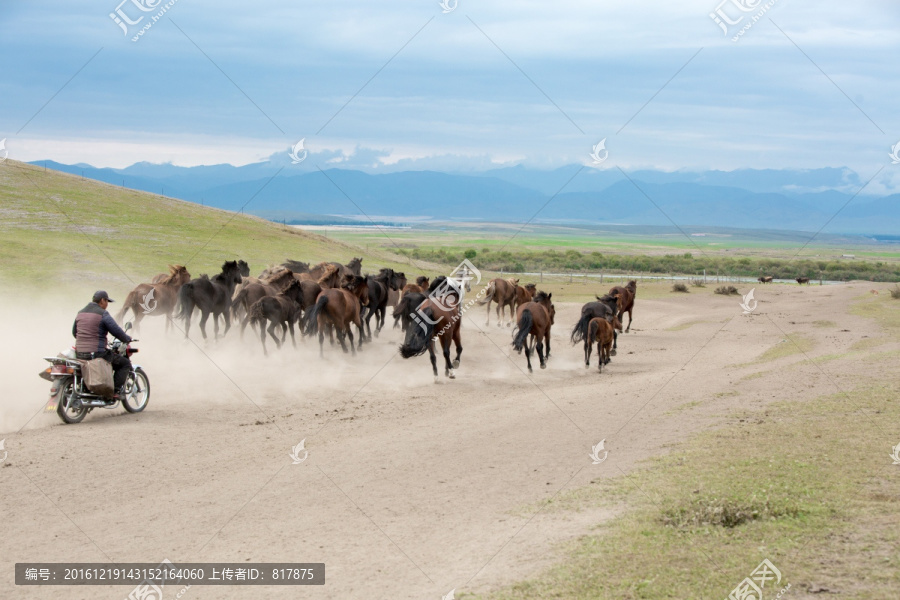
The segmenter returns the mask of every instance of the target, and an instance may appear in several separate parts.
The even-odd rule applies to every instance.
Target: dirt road
[[[847,314],[851,300],[867,292],[871,284],[817,287],[768,286],[756,289],[757,310],[745,316],[738,297],[721,297],[704,290],[637,301],[632,333],[619,336],[619,352],[602,374],[584,368],[581,349],[566,341],[581,305],[559,303],[549,368],[527,376],[524,357],[510,352],[510,329],[484,328],[483,307],[469,313],[464,321],[462,364],[456,380],[433,383],[427,356],[403,361],[396,352],[400,332],[387,329],[354,360],[327,346],[324,361],[310,341],[263,358],[258,340],[249,335],[242,344],[234,331],[221,343],[193,343],[164,334],[161,320],[147,319],[135,361],[145,366],[153,385],[150,405],[142,415],[96,410],[77,426],[63,426],[54,414],[38,414],[49,386],[36,376],[44,357],[66,347],[72,316],[82,303],[36,300],[14,310],[23,317],[3,324],[0,337],[17,348],[3,367],[4,379],[12,382],[0,405],[0,427],[8,455],[0,467],[4,532],[0,539],[3,572],[0,597],[122,599],[130,587],[18,587],[13,584],[13,564],[28,561],[128,562],[325,562],[327,583],[321,587],[191,587],[183,598],[439,598],[451,592],[481,591],[529,576],[555,559],[554,545],[583,533],[624,509],[615,505],[578,513],[543,514],[538,503],[602,477],[621,477],[695,431],[721,423],[733,407],[833,392],[833,384],[800,353],[764,362],[752,362],[799,331],[810,343],[809,356],[845,351],[856,341],[879,334],[873,322]],[[736,400],[729,390],[754,390],[753,373],[776,369],[787,372],[783,388],[763,387]],[[605,439],[606,461],[593,465],[590,448]],[[309,457],[297,465],[288,454],[303,439]]]

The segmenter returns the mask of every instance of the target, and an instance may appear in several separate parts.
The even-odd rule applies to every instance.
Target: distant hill
[[[826,168],[811,170],[752,170],[689,172],[636,171],[628,174],[630,181],[616,169],[598,169],[575,165],[544,171],[519,166],[476,173],[448,173],[428,171],[410,171],[376,174],[340,169],[318,170],[315,165],[269,161],[238,167],[223,165],[191,167],[139,163],[123,169],[94,168],[88,165],[65,165],[49,161],[37,161],[33,164],[118,185],[234,211],[244,208],[244,212],[280,220],[310,219],[310,215],[370,216],[382,222],[421,217],[444,220],[523,222],[537,213],[536,222],[584,222],[670,226],[670,219],[680,226],[697,226],[816,231],[837,214],[825,231],[839,233],[890,234],[900,230],[900,195],[877,197],[853,194],[862,185],[859,175],[849,169]]]

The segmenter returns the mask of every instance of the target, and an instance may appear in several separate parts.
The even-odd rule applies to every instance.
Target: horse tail
[[[122,308],[116,317],[116,322],[122,322],[129,308],[131,308],[133,313],[135,312],[132,305],[137,302],[137,295],[136,290],[132,290],[128,295],[123,303]]]
[[[580,319],[576,324],[572,331],[570,338],[573,344],[583,341],[587,333],[588,327],[591,317],[589,313],[583,313]]]
[[[253,304],[248,311],[249,320],[251,324],[255,324],[259,323],[264,325],[266,318],[262,299]]]
[[[232,300],[231,308],[232,318],[236,318],[239,308],[245,303],[247,294],[248,293],[246,287],[242,287],[244,288],[239,289],[237,293]]]
[[[190,319],[193,312],[195,302],[194,299],[194,287],[193,282],[188,282],[181,287],[178,293],[178,313],[176,318],[188,320]]]
[[[312,335],[318,333],[317,317],[320,312],[328,303],[328,295],[324,295],[318,298],[315,304],[308,312],[306,317],[307,321],[305,327],[306,335]]]
[[[426,350],[429,342],[434,335],[434,317],[432,307],[427,307],[422,311],[425,318],[419,320],[418,327],[408,327],[405,343],[401,345],[399,350],[402,358],[409,358],[423,354]]]
[[[514,350],[521,351],[525,344],[528,335],[533,325],[533,316],[530,309],[524,309],[517,325],[518,331],[513,341]]]
[[[599,324],[592,319],[590,323],[589,322],[588,340],[592,342],[592,341],[596,340],[599,328]]]
[[[491,302],[496,291],[495,281],[492,280],[489,284],[487,292],[484,298],[477,301],[477,305],[483,305]]]

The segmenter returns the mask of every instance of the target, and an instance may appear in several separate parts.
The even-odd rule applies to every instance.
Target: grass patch
[[[768,374],[770,371],[761,371],[752,373],[742,377],[740,381],[748,381],[761,378]]]
[[[838,324],[833,321],[827,320],[818,320],[811,322],[813,326],[821,328],[836,328]]]
[[[893,302],[885,297],[862,296],[860,301],[851,305],[850,312],[855,315],[867,318],[874,319],[877,323],[891,332],[896,333],[900,328],[900,303]]]
[[[865,338],[855,342],[850,346],[851,350],[865,350],[875,348],[884,345],[893,341],[895,341],[889,338]]]
[[[728,286],[721,286],[715,289],[714,293],[722,295],[740,295],[740,293],[736,287],[730,285]]]
[[[579,506],[608,506],[612,498],[627,500],[629,512],[563,547],[564,560],[535,577],[484,596],[496,600],[552,598],[616,599],[723,598],[766,557],[780,569],[784,577],[774,592],[790,583],[794,594],[821,587],[839,590],[842,598],[893,598],[900,587],[900,509],[900,479],[892,476],[888,454],[891,440],[882,439],[869,416],[877,412],[884,423],[900,421],[900,404],[895,399],[900,388],[892,384],[851,390],[852,406],[844,395],[826,396],[810,402],[788,402],[770,405],[764,413],[748,414],[719,430],[702,433],[668,455],[650,461],[650,465],[631,474],[560,495],[554,505],[565,506],[577,495]],[[854,443],[835,448],[835,440],[850,440]]]
[[[673,332],[685,330],[695,325],[708,322],[710,321],[696,320],[695,321],[691,321],[674,326],[666,329],[665,331]]]
[[[755,364],[765,362],[772,361],[796,354],[809,352],[814,346],[814,342],[812,338],[802,333],[796,332],[790,334],[784,339],[767,350],[751,364]]]

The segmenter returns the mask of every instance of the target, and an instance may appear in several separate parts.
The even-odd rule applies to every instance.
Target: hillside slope
[[[147,281],[152,275],[165,271],[167,264],[186,264],[191,274],[216,273],[224,260],[246,259],[254,276],[266,266],[289,258],[312,262],[331,260],[345,262],[354,256],[363,256],[364,270],[373,271],[385,265],[414,273],[429,270],[428,264],[410,265],[407,259],[385,251],[364,252],[361,248],[324,237],[281,226],[255,217],[197,205],[188,202],[124,188],[7,159],[0,166],[0,274],[7,284],[29,283],[41,288],[61,284],[65,287],[106,287],[119,293],[135,282]]]

